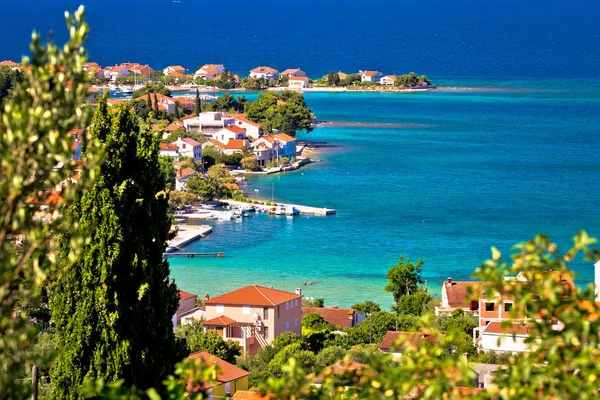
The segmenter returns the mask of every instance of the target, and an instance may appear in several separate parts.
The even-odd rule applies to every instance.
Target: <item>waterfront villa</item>
[[[196,161],[200,161],[202,156],[202,147],[200,143],[193,139],[189,138],[185,138],[177,137],[179,138],[175,141],[171,143],[177,146],[180,154],[184,157],[189,157]]]
[[[200,385],[190,379],[187,389],[188,393],[195,393],[201,391],[205,393],[207,400],[231,398],[238,390],[247,391],[249,386],[248,378],[250,373],[224,360],[203,351],[199,351],[193,353],[188,356],[188,360],[202,360],[204,365],[217,367],[216,380],[216,384],[206,380]]]
[[[195,294],[179,290],[179,306],[172,318],[173,326],[174,329],[181,325],[184,317],[196,314],[195,316],[198,320],[202,318],[201,313],[198,312],[202,310],[196,305],[196,301],[197,297]]]
[[[290,159],[296,157],[297,152],[296,148],[297,140],[294,138],[284,133],[280,133],[273,136],[274,140],[273,141],[277,148],[275,156],[282,157],[287,157]]]
[[[255,68],[250,71],[250,77],[260,79],[258,78],[263,78],[266,80],[277,80],[278,78],[278,73],[279,71],[270,67],[266,66],[260,66],[256,68]]]
[[[184,126],[186,131],[200,131],[205,135],[210,137],[214,133],[228,126],[231,126],[235,124],[235,120],[232,118],[224,116],[221,112],[204,112],[195,117],[183,119]]]
[[[309,79],[306,77],[290,77],[288,81],[288,87],[291,89],[302,89],[307,88],[309,83]]]
[[[223,144],[227,145],[230,140],[242,140],[247,139],[246,133],[246,129],[240,127],[236,125],[230,125],[232,126],[227,126],[220,130],[212,134],[212,139],[216,140]]]
[[[299,68],[295,68],[297,69],[287,69],[283,71],[280,75],[282,77],[287,77],[291,78],[298,77],[307,77],[306,73]]]
[[[215,80],[220,74],[224,72],[225,68],[223,64],[206,64],[199,68],[196,72],[195,70],[194,78],[200,78],[206,80]]]
[[[388,85],[392,86],[394,85],[397,78],[396,75],[389,75],[382,77],[379,81],[379,83],[383,85]]]
[[[165,156],[173,158],[174,161],[178,161],[181,156],[180,152],[179,154],[179,149],[177,145],[169,143],[161,143],[160,146],[160,156]]]
[[[272,144],[262,138],[256,141],[255,141],[250,144],[252,151],[258,161],[260,166],[266,166],[269,161],[271,160],[272,156]]]
[[[197,172],[192,169],[187,167],[185,168],[181,168],[176,171],[176,176],[175,183],[176,181],[176,186],[175,190],[181,191],[185,191],[187,190],[185,184],[189,179],[193,177],[196,173]]]
[[[382,75],[382,73],[378,71],[360,71],[359,74],[361,77],[361,82],[379,82],[380,79]]]
[[[227,154],[230,155],[238,153],[242,153],[242,152],[245,147],[249,147],[250,143],[247,139],[232,139],[234,140],[229,140],[222,151],[223,154]]]
[[[176,66],[167,66],[167,67],[163,69],[163,73],[165,76],[169,76],[175,74],[180,74],[184,75],[186,71],[184,67],[178,65]]]
[[[310,313],[315,313],[321,316],[324,321],[336,327],[343,328],[350,328],[356,326],[365,320],[365,316],[358,311],[350,308],[339,308],[336,306],[330,308],[320,307],[302,307],[302,314],[303,316]]]
[[[301,335],[301,320],[302,316],[301,305],[302,296],[301,289],[296,289],[295,293],[288,292],[256,285],[250,285],[204,301],[206,308],[206,319],[203,323],[205,330],[214,330],[226,340],[230,339],[237,342],[239,346],[243,351],[253,355],[272,342],[274,338],[285,332],[291,332]]]
[[[121,64],[127,67],[132,73],[145,77],[148,77],[154,70],[150,67],[147,65],[142,65],[135,63],[127,63],[125,64]]]

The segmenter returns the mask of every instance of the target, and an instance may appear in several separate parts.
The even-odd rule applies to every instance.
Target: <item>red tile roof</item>
[[[185,68],[179,65],[175,65],[177,66],[169,66],[164,69],[170,68],[174,71],[181,72],[185,72]]]
[[[180,300],[182,301],[197,297],[197,295],[185,291],[179,290]]]
[[[229,382],[236,381],[249,375],[250,373],[236,366],[210,354],[203,351],[199,351],[189,355],[188,360],[202,360],[204,364],[210,366],[215,365],[217,368],[216,384],[219,385]],[[203,388],[207,389],[213,386],[210,382],[206,381],[203,384]],[[188,389],[194,390],[194,383],[190,382],[188,385]]]
[[[527,325],[523,324],[515,323],[510,326],[503,327],[501,322],[497,322],[493,321],[488,324],[483,330],[484,333],[500,334],[513,335],[511,334],[522,335],[528,335],[531,327]]]
[[[178,150],[178,147],[176,145],[168,143],[161,143],[160,146],[160,150],[169,150],[174,151]]]
[[[309,82],[309,78],[305,77],[291,77],[290,76],[289,81],[301,81],[307,83]]]
[[[223,149],[225,148],[225,144],[222,143],[213,139],[210,139],[204,144],[208,145],[212,145],[219,148],[219,149]]]
[[[248,141],[245,139],[239,139],[237,140],[229,140],[227,144],[225,146],[226,149],[231,149],[236,150],[241,149],[248,145]]]
[[[298,68],[295,69],[287,69],[283,71],[280,75],[283,76],[289,76],[297,74],[304,74],[301,76],[305,76],[305,72]]]
[[[177,171],[177,178],[182,178],[195,174],[196,171],[188,167],[184,168]]]
[[[6,66],[13,67],[17,65],[18,64],[10,60],[5,60],[1,62],[0,61],[0,66]]]
[[[424,342],[435,344],[438,337],[431,334],[423,333],[402,332],[392,331],[387,331],[378,348],[383,351],[402,350],[408,347],[416,347]]]
[[[275,73],[279,72],[277,70],[267,66],[260,66],[256,68],[255,68],[250,71],[252,73]]]
[[[362,75],[370,76],[374,76],[378,74],[380,74],[380,72],[376,71],[364,71],[363,70]]]
[[[242,133],[246,132],[246,129],[233,125],[234,126],[229,126],[224,128],[234,133]]]
[[[353,309],[339,308],[329,308],[307,307],[302,307],[302,312],[303,316],[309,313],[317,313],[328,323],[338,327],[342,327],[347,328],[351,327],[354,319],[354,313],[357,311]]]
[[[203,325],[207,325],[226,326],[231,325],[236,323],[238,322],[226,316],[220,316],[203,322]]]
[[[480,293],[483,288],[482,282],[472,281],[445,281],[443,284],[447,294],[449,307],[450,306],[454,308],[461,307],[469,307],[472,300],[477,301]],[[470,290],[471,294],[468,294]]]
[[[183,141],[192,146],[199,146],[202,144],[191,138],[182,138],[182,142]]]
[[[275,138],[285,142],[291,142],[296,141],[298,140],[284,133],[280,133],[280,134],[275,135]]]
[[[267,306],[272,306],[281,304],[291,300],[301,299],[301,296],[296,294],[276,289],[269,288],[257,285],[251,285],[244,287],[207,300],[203,303],[213,305],[219,304]]]
[[[259,127],[262,125],[260,124],[250,120],[245,117],[245,114],[226,114],[223,116],[228,117],[230,117],[236,120],[237,121],[241,121],[254,126]]]

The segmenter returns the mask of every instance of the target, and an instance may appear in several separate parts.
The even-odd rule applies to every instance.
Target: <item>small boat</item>
[[[125,86],[120,88],[120,92],[124,94],[129,94],[133,93],[134,88],[129,86]]]
[[[288,206],[285,211],[287,216],[294,216],[299,214],[300,212],[299,210],[292,206]]]
[[[283,205],[279,205],[277,206],[272,208],[268,210],[268,214],[271,215],[286,215],[286,207],[282,206]]]

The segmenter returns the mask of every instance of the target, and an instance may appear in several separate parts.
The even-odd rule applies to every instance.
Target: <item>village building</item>
[[[169,76],[175,74],[179,74],[184,75],[186,71],[184,67],[177,65],[173,66],[168,66],[162,70],[164,75]]]
[[[174,329],[183,324],[184,318],[194,315],[198,321],[202,316],[202,310],[196,305],[197,295],[185,291],[179,290],[179,304],[178,308],[173,316],[172,320]]]
[[[347,78],[349,74],[347,74],[341,71],[338,71],[337,74],[340,80],[343,80]]]
[[[380,350],[385,353],[391,354],[396,361],[401,358],[403,352],[409,349],[415,349],[424,344],[436,345],[438,342],[439,337],[443,337],[443,335],[435,335],[427,333],[411,332],[388,331],[384,336],[379,346]]]
[[[278,78],[278,73],[279,71],[270,67],[266,66],[260,66],[251,70],[250,71],[250,77],[252,78],[256,78],[258,79],[263,78],[266,80],[277,80]]]
[[[147,77],[154,71],[152,68],[147,65],[133,64],[134,65],[128,64],[127,65],[131,72],[135,74],[140,76]]]
[[[235,121],[233,118],[225,116],[220,112],[204,112],[195,117],[188,118],[183,120],[184,126],[186,131],[200,131],[205,135],[212,138],[212,134],[229,126],[235,125]]]
[[[361,82],[379,82],[380,78],[382,77],[382,73],[378,71],[360,71],[359,74],[361,77]]]
[[[184,168],[181,168],[177,170],[176,171],[176,176],[175,181],[176,185],[175,190],[181,191],[185,191],[187,190],[186,186],[186,182],[191,178],[196,175],[196,171],[188,167]]]
[[[227,154],[229,155],[238,153],[242,153],[242,150],[247,147],[249,147],[250,143],[247,139],[233,139],[228,141],[225,145],[224,149],[222,151],[223,154]]]
[[[269,163],[272,158],[272,152],[273,144],[265,139],[261,138],[261,139],[256,140],[250,144],[253,153],[256,157],[258,161],[260,166],[264,167]]]
[[[206,319],[203,323],[206,330],[214,330],[226,340],[230,339],[237,342],[243,351],[253,355],[272,342],[273,339],[285,332],[291,332],[301,335],[301,319],[302,315],[301,306],[301,289],[296,289],[295,293],[288,292],[256,285],[250,285],[204,301],[206,308]]]
[[[440,305],[435,308],[435,314],[439,315],[442,313],[450,313],[459,308],[466,312],[477,316],[479,311],[479,296],[483,287],[481,282],[471,281],[454,281],[450,276],[442,285],[441,300]]]
[[[302,307],[302,314],[303,316],[310,313],[315,313],[321,316],[324,321],[336,327],[343,328],[350,328],[356,326],[365,320],[365,316],[358,311],[350,308],[339,308],[336,306],[330,308],[320,307]]]
[[[513,353],[527,352],[531,350],[531,346],[525,342],[529,336],[531,327],[525,323],[514,323],[508,327],[502,326],[502,322],[489,322],[486,326],[478,328],[479,334],[478,343],[481,350],[485,352],[490,351],[500,353],[508,352]]]
[[[223,64],[205,64],[196,71],[195,70],[194,78],[200,78],[206,80],[216,80],[220,74],[224,72],[225,68]]]
[[[202,144],[202,150],[206,149],[208,147],[214,147],[220,152],[218,153],[222,153],[225,148],[225,144],[213,139],[209,139],[209,140]]]
[[[290,77],[288,81],[288,87],[291,89],[301,89],[308,88],[309,83],[309,79],[306,77]]]
[[[379,83],[383,85],[388,85],[392,86],[394,85],[397,78],[396,75],[389,75],[382,77],[379,81]]]
[[[165,156],[173,158],[174,161],[178,161],[181,156],[180,152],[179,154],[179,149],[177,145],[169,143],[161,143],[160,146],[160,151],[159,155],[161,156]]]
[[[281,72],[280,76],[283,77],[293,78],[296,77],[307,77],[306,73],[299,68],[295,68],[297,69],[287,69],[282,72]]]
[[[284,133],[281,133],[274,135],[274,140],[278,148],[276,156],[281,157],[286,157],[290,159],[295,158],[297,154],[296,145],[298,140]]]
[[[202,157],[202,148],[201,143],[193,139],[189,138],[184,138],[178,137],[178,139],[172,143],[177,146],[182,157],[189,157],[196,161],[200,161]]]
[[[0,67],[8,67],[14,70],[20,69],[20,64],[17,63],[10,60],[5,60],[0,62]]]
[[[224,360],[203,351],[199,351],[193,353],[188,356],[188,360],[201,360],[204,365],[216,367],[216,384],[208,380],[200,383],[192,381],[188,382],[187,393],[196,393],[202,390],[205,394],[205,398],[210,400],[217,399],[227,399],[232,397],[239,391],[247,391],[249,386],[248,380],[250,373]]]
[[[130,76],[131,72],[127,67],[123,66],[108,66],[104,68],[104,77],[113,81],[115,81],[117,77],[121,76],[125,77]]]
[[[229,118],[233,118],[235,122],[235,125],[246,130],[246,135],[248,138],[257,139],[260,137],[261,128],[261,124],[252,121],[246,118],[245,114],[225,114],[224,117]]]
[[[231,125],[224,128],[212,134],[212,139],[216,140],[226,145],[230,140],[238,140],[247,139],[246,133],[246,129],[240,127],[236,125]]]

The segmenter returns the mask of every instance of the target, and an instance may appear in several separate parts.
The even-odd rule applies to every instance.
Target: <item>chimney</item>
[[[336,305],[331,308],[335,309],[338,309],[338,306]]]
[[[302,289],[300,288],[296,288],[295,291],[296,295],[301,296],[302,296]]]
[[[210,299],[210,298],[209,294],[206,294],[204,298],[204,301],[206,301]]]
[[[598,261],[594,264],[595,270],[595,277],[596,295],[596,301],[600,301],[600,261]]]
[[[453,278],[449,277],[447,279],[448,284],[452,284],[452,279]]]
[[[352,309],[348,311],[348,318],[349,320],[353,320],[354,318],[354,310]]]

